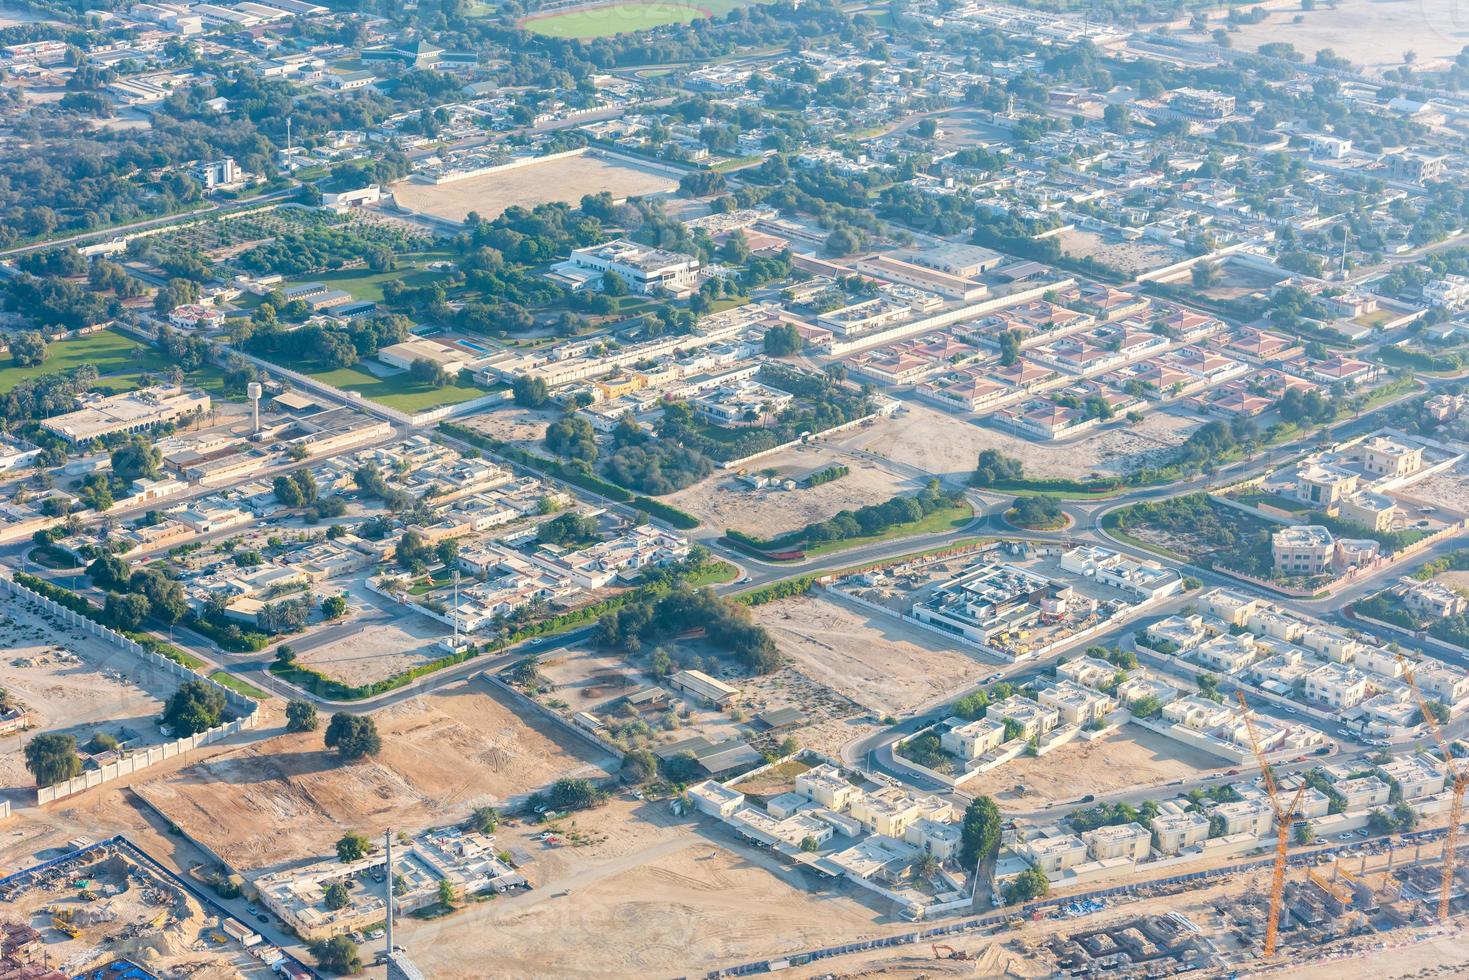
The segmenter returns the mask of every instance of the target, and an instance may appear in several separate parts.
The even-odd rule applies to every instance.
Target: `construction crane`
[[[1260,745],[1243,691],[1236,693],[1253,752],[1260,766],[1266,789],[1274,815],[1277,839],[1270,893],[1269,908],[1264,946],[1262,956],[1267,959],[1274,955],[1277,943],[1292,816],[1298,811],[1299,803],[1307,786],[1304,778],[1288,806],[1282,806],[1278,786]]]
[[[1450,899],[1453,885],[1465,793],[1469,785],[1469,766],[1462,765],[1454,756],[1442,732],[1437,716],[1430,708],[1415,680],[1410,662],[1400,654],[1398,660],[1407,667],[1404,678],[1415,695],[1422,716],[1439,746],[1451,784],[1452,794],[1442,865],[1442,875],[1438,908],[1439,922],[1447,922],[1450,911]]]

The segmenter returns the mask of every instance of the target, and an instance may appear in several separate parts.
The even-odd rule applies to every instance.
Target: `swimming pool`
[[[455,342],[466,348],[483,353],[488,353],[492,350],[486,346],[470,340],[463,339],[459,339]]]

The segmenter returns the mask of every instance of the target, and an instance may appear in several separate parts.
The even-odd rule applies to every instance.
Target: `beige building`
[[[797,792],[834,811],[843,812],[864,796],[863,791],[844,777],[840,769],[828,763],[824,763],[797,775],[795,783]]]
[[[1150,853],[1152,836],[1148,829],[1136,823],[1102,827],[1081,834],[1093,859],[1103,861],[1124,858],[1137,862],[1145,860]]]
[[[850,808],[850,815],[864,825],[870,832],[900,839],[904,838],[910,825],[925,816],[923,806],[905,791],[896,787],[886,787],[871,794],[865,794],[853,801]]]
[[[940,737],[941,748],[953,755],[964,760],[973,760],[999,747],[1004,741],[1004,727],[1002,723],[990,718],[982,718],[950,729]]]
[[[1422,468],[1423,447],[1409,446],[1384,436],[1376,436],[1362,443],[1364,468],[1370,472],[1388,478],[1399,478],[1412,475]]]
[[[1023,852],[1033,865],[1048,875],[1055,875],[1085,862],[1088,856],[1088,846],[1081,838],[1074,835],[1068,835],[1061,837],[1039,838],[1026,841],[1023,846]]]
[[[1199,813],[1190,812],[1186,813],[1162,813],[1152,819],[1151,826],[1155,847],[1165,855],[1176,855],[1188,848],[1202,844],[1208,838],[1209,820]]]
[[[1331,570],[1336,551],[1336,543],[1327,527],[1316,525],[1296,525],[1274,532],[1272,536],[1272,556],[1275,569],[1290,575],[1319,575]]]

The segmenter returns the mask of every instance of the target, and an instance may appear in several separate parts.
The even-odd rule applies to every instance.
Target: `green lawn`
[[[725,584],[734,580],[739,574],[738,569],[732,564],[712,558],[707,567],[685,579],[685,583],[691,588],[697,589],[709,585]]]
[[[383,302],[382,285],[389,280],[400,280],[406,288],[414,288],[428,284],[445,277],[445,273],[424,268],[428,262],[444,260],[450,258],[449,252],[413,253],[399,257],[399,268],[393,271],[376,273],[368,269],[357,269],[323,273],[318,275],[299,277],[301,281],[319,281],[333,288],[348,292],[359,301]]]
[[[412,413],[450,404],[456,404],[489,394],[489,390],[478,386],[456,383],[440,388],[416,381],[405,371],[380,379],[359,366],[322,371],[305,371],[313,378],[343,390],[360,393],[363,398],[397,410]]]
[[[97,388],[116,393],[142,386],[144,373],[163,374],[172,364],[160,351],[116,330],[108,329],[80,337],[49,343],[43,364],[20,367],[0,358],[0,394],[8,392],[22,382],[42,375],[60,373],[88,363],[95,366],[100,376]],[[187,374],[187,382],[203,389],[216,396],[223,396],[223,375],[211,366]]]
[[[837,541],[826,542],[803,549],[809,558],[884,541],[920,535],[942,533],[957,529],[973,519],[973,508],[966,502],[954,507],[938,510],[917,521],[893,526],[877,534],[855,537]]]
[[[520,26],[532,32],[559,38],[586,38],[607,37],[675,24],[686,24],[706,16],[721,16],[744,4],[741,0],[699,0],[695,3],[663,2],[656,0],[632,0],[576,8],[522,20]]]
[[[137,376],[145,371],[161,371],[168,367],[167,361],[155,350],[115,330],[109,329],[92,334],[48,344],[46,360],[42,364],[20,367],[3,359],[4,368],[0,368],[0,393],[8,392],[21,382],[45,374],[58,373],[86,364],[95,365],[104,382],[118,389],[137,387]]]
[[[225,671],[217,671],[210,675],[210,679],[242,695],[259,700],[266,700],[270,698],[270,694],[242,679]]]

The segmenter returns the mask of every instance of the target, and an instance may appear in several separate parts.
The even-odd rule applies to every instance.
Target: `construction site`
[[[7,943],[0,955],[0,977],[82,977],[99,973],[110,978],[155,976],[213,978],[290,976],[301,964],[263,941],[251,928],[203,898],[129,842],[121,837],[97,843],[81,839],[74,841],[70,853],[0,880],[0,926]]]

